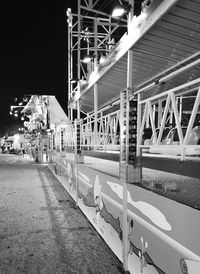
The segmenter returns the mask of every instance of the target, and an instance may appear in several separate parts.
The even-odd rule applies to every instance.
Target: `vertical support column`
[[[76,183],[75,181],[76,189],[76,195],[75,198],[77,208],[78,206],[78,194],[79,190],[78,181],[78,162],[77,160],[80,147],[80,127],[79,122],[76,118],[75,123],[75,134],[76,138],[75,143],[75,163],[74,167],[75,173],[75,177]]]
[[[153,116],[152,114],[153,118],[153,123],[156,128],[156,106],[154,103],[153,108]]]
[[[60,150],[62,153],[63,149],[64,137],[64,135],[63,137],[64,133],[64,132],[62,128],[61,127],[60,134]]]
[[[90,133],[89,120],[89,116],[87,113],[87,117],[86,132],[87,133],[86,138],[87,146],[87,150],[89,150],[90,146],[90,137],[91,139]]]
[[[161,124],[162,116],[162,101],[163,100],[159,99],[158,104],[158,123],[157,127],[160,128]]]
[[[133,61],[132,63],[133,55],[133,51],[131,50],[128,51],[127,66],[127,88],[132,89],[132,71]]]
[[[120,180],[123,187],[123,239],[122,237],[123,245],[122,255],[123,259],[123,266],[125,271],[129,270],[128,269],[128,235],[127,214],[127,189],[128,167],[128,149],[129,129],[128,131],[129,125],[128,117],[129,109],[129,94],[128,90],[123,90],[125,91],[121,91],[120,98]]]
[[[181,125],[182,121],[182,109],[183,105],[182,107],[183,102],[183,98],[181,94],[179,100],[179,121]]]
[[[73,46],[73,41],[72,28],[72,24],[71,26],[70,41],[70,50],[71,54],[70,67],[70,76],[71,74],[70,78],[71,77],[70,79],[74,78],[73,77],[73,48],[72,50]],[[73,110],[71,107],[70,112],[70,120],[74,121],[73,120]],[[71,82],[71,79],[70,82],[71,85],[70,90],[70,99],[72,95],[73,85]]]
[[[78,165],[82,163],[83,163],[83,157],[81,147],[81,125],[82,121],[77,119],[75,121],[75,134],[76,138],[75,143],[75,171],[76,189],[76,196],[75,200],[76,202],[76,206],[78,206],[78,197],[79,189],[78,172]]]
[[[94,85],[94,151],[98,150],[97,149],[98,135],[98,131],[97,118],[98,102],[98,85],[96,82]]]
[[[77,75],[78,81],[79,81],[80,81],[81,73],[81,66],[80,59],[81,61],[80,45],[81,41],[80,37],[81,27],[81,21],[80,23],[81,17],[81,9],[80,0],[78,0],[78,46],[77,63]],[[77,103],[77,119],[80,119],[80,101],[78,98]],[[80,94],[80,86],[79,82],[77,84],[78,91]]]
[[[174,118],[173,120],[174,116],[173,118],[174,114],[173,109],[172,101],[170,101],[170,109],[169,107],[170,113],[170,117],[169,121],[173,128],[175,125],[173,124]]]
[[[128,226],[127,205],[127,192],[128,188],[127,188],[128,166],[128,152],[129,146],[128,148],[129,132],[128,118],[129,116],[129,92],[132,88],[132,64],[133,54],[132,50],[128,50],[127,67],[127,90],[122,93],[121,92],[120,105],[120,119],[121,125],[120,130],[121,128],[120,139],[120,179],[123,185],[123,266],[125,271],[128,271]],[[129,5],[130,3],[132,7],[129,13],[128,18],[128,35],[130,32],[130,24],[133,17],[134,11],[134,0],[129,0]],[[126,124],[126,128],[125,129],[122,125],[122,121]],[[121,143],[125,141],[126,147],[125,145],[125,148],[123,143]],[[126,134],[126,138],[124,137],[124,133]],[[123,108],[126,107],[126,110]],[[126,115],[124,118],[124,114]],[[125,159],[125,164],[124,162]]]
[[[72,62],[73,64],[72,55],[72,38],[73,18],[70,7],[68,8],[66,13],[68,18],[67,20],[68,24],[68,116],[70,120],[71,118],[72,111],[69,107],[69,104],[71,96],[72,90],[72,85],[71,80],[73,77]]]
[[[141,141],[139,137],[140,137],[140,133],[139,135],[140,131],[142,118],[142,105],[140,103],[141,99],[141,95],[139,92],[138,97],[138,108],[137,123],[137,144],[140,145],[141,143]],[[140,154],[140,149],[137,149],[137,156],[140,156],[141,152]]]
[[[68,22],[68,103],[69,105],[71,90],[71,29],[70,22]],[[68,109],[68,116],[70,119],[70,113],[71,115],[70,111],[69,106]],[[67,16],[69,16],[68,14],[69,10],[67,12]]]
[[[59,148],[61,152],[62,150],[62,129],[60,129],[60,130],[59,134],[60,132],[59,137],[60,137],[59,140]]]
[[[55,129],[52,136],[52,137],[53,150],[55,150],[55,133],[56,135],[55,131]]]
[[[109,38],[108,43],[112,43],[111,36],[112,27],[111,26],[112,16],[110,16],[109,19],[109,28],[108,26],[109,32]],[[108,49],[109,51],[109,46]]]
[[[80,100],[77,100],[77,119],[80,119]]]
[[[98,106],[98,85],[96,82],[94,85],[94,120],[95,118],[94,125],[94,148],[95,152],[97,150],[98,134],[97,116]],[[95,39],[94,44],[95,50],[94,67],[95,69],[97,66],[98,55],[97,46],[97,28],[97,20],[95,17],[94,22],[94,27]]]
[[[94,43],[95,51],[94,66],[94,69],[96,69],[98,61],[98,47],[97,49],[98,45],[97,41],[98,37],[98,33],[97,22],[97,18],[95,18],[94,21],[94,29],[95,39]]]
[[[76,103],[77,115],[77,119],[80,119],[80,99],[78,99]],[[80,94],[80,81],[78,81],[77,86],[77,90],[79,96]]]

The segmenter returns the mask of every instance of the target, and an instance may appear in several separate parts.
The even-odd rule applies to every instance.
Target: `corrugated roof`
[[[171,88],[200,77],[200,63],[197,62],[200,60],[200,0],[179,0],[167,10],[163,16],[131,47],[133,51],[133,69],[132,78],[135,92],[151,84],[155,83],[150,90],[149,88],[142,97],[149,97],[169,88]],[[121,58],[97,81],[99,94],[98,96],[99,102],[99,106],[103,105],[114,98],[119,97],[120,91],[126,87],[127,69],[127,53]],[[93,86],[84,93],[81,99],[81,109],[86,112],[93,111]],[[164,84],[159,84],[159,80],[176,70],[188,65],[196,60],[196,65],[172,78]],[[155,0],[150,8],[156,15],[156,4],[165,1]]]

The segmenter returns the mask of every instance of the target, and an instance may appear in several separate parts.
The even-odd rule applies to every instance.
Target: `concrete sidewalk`
[[[123,273],[122,264],[116,257],[98,234],[79,209],[75,206],[74,202],[63,187],[54,177],[47,167],[39,165],[33,165],[28,159],[14,155],[0,155],[0,274],[30,273],[54,274],[61,273],[115,273]]]

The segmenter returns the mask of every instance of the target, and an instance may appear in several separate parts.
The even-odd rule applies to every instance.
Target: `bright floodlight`
[[[88,55],[86,55],[83,60],[84,63],[89,63],[91,61],[91,57]]]
[[[67,16],[70,16],[71,12],[71,8],[68,8],[66,14],[67,12]]]
[[[106,57],[102,55],[101,56],[101,57],[99,61],[101,64],[105,62],[106,61]]]
[[[114,9],[112,13],[112,17],[120,17],[125,13],[125,9],[123,8],[118,8]]]
[[[70,80],[71,84],[74,84],[78,82],[78,79],[73,78]]]

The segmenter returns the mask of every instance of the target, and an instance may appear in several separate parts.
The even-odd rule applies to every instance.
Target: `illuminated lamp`
[[[67,17],[68,17],[67,22],[69,25],[69,27],[72,27],[72,20],[73,16],[72,15],[71,8],[68,8],[66,13]]]
[[[69,15],[70,17],[71,12],[71,8],[68,8],[66,13],[68,17]]]
[[[101,64],[104,63],[106,60],[106,56],[102,55],[101,56],[99,61]]]
[[[119,7],[113,10],[112,15],[112,17],[120,18],[121,17],[129,12],[130,12],[130,11],[132,7],[132,5],[128,2],[124,0],[119,0],[119,2],[121,6],[122,7]]]
[[[117,18],[115,17],[120,17],[125,14],[125,12],[124,8],[120,7],[119,8],[115,8],[112,13],[112,17]]]
[[[71,78],[73,79],[70,79],[71,84],[74,84],[78,82],[80,80],[76,78]]]
[[[83,60],[83,63],[87,63],[86,64],[91,62],[92,56],[90,55],[86,55]]]

